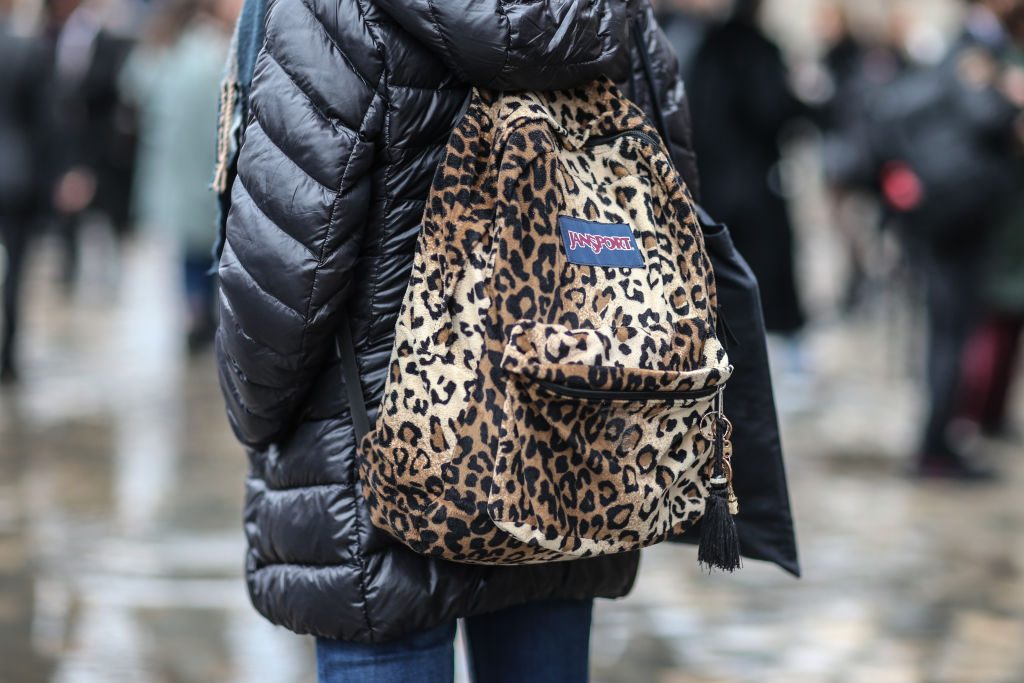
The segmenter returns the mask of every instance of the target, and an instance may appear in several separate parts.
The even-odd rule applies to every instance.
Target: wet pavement
[[[179,339],[174,264],[158,244],[144,240],[128,247],[118,274],[96,253],[85,280],[69,302],[58,287],[52,245],[44,245],[31,273],[23,388],[0,394],[0,683],[307,683],[314,680],[310,642],[264,623],[249,607],[241,578],[243,551],[240,522],[245,461],[224,420],[211,357],[186,358]],[[647,551],[635,592],[626,600],[600,603],[594,633],[594,683],[1023,683],[1024,675],[1024,467],[1019,444],[988,444],[993,460],[1005,473],[1002,483],[985,487],[913,484],[901,473],[919,409],[913,388],[915,342],[908,319],[884,311],[812,330],[806,355],[816,374],[787,373],[781,381],[786,441],[805,575],[801,582],[752,561],[735,576],[701,575],[691,548],[665,547]]]

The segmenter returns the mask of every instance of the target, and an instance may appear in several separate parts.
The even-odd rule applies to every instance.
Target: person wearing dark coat
[[[77,0],[47,0],[46,7],[52,54],[51,85],[56,121],[50,155],[59,172],[54,211],[56,222],[65,246],[65,262],[62,277],[65,285],[71,286],[77,277],[79,265],[79,231],[86,212],[97,212],[107,220],[119,242],[129,235],[132,225],[130,211],[136,151],[136,113],[120,96],[118,78],[134,44],[133,38],[116,34],[107,28],[97,8]]]
[[[1017,140],[1013,162],[1014,190],[996,220],[990,237],[985,241],[981,281],[978,294],[982,309],[981,322],[973,332],[965,350],[961,380],[962,388],[958,417],[972,423],[985,435],[997,437],[1015,436],[1011,421],[1012,412],[1011,397],[1017,381],[1024,334],[1024,199],[1019,190],[1024,184],[1024,146]],[[1017,6],[1006,21],[1012,40],[1006,59],[1008,67],[1024,85],[1024,7]]]
[[[1007,60],[1010,38],[1004,22],[1018,0],[977,0],[971,3],[962,34],[937,65],[912,71],[892,83],[873,104],[873,134],[878,151],[882,193],[901,230],[909,260],[921,280],[925,294],[927,409],[913,471],[926,478],[991,479],[996,474],[969,451],[958,421],[965,391],[962,362],[969,341],[981,314],[987,251],[995,224],[1016,191],[1016,168],[1013,156],[1015,128],[1024,98],[1006,88]]]
[[[789,89],[787,72],[780,50],[758,27],[759,0],[740,0],[728,20],[708,30],[687,79],[704,207],[718,220],[728,225],[737,248],[748,262],[760,282],[766,329],[781,334],[793,334],[804,325],[804,316],[796,288],[793,231],[779,184],[778,169],[780,158],[779,137],[784,127],[804,113],[804,107]]]
[[[47,95],[45,89],[45,51],[34,39],[14,34],[7,23],[8,3],[0,0],[0,62],[5,66],[0,72],[0,243],[5,253],[2,285],[2,317],[0,331],[0,383],[11,384],[17,379],[17,346],[23,274],[31,237],[40,214],[49,201],[50,183],[45,159],[48,113]]]
[[[480,682],[519,681],[572,683],[586,680],[592,600],[628,594],[637,573],[637,552],[543,565],[492,567],[453,563],[416,554],[371,524],[356,474],[355,439],[346,383],[336,352],[336,336],[343,325],[351,330],[362,392],[373,419],[384,388],[398,314],[408,282],[427,191],[472,85],[501,89],[561,89],[610,75],[647,110],[656,92],[675,162],[688,185],[696,191],[697,177],[683,88],[672,54],[647,1],[545,0],[527,3],[493,0],[248,0],[236,30],[237,51],[221,90],[220,155],[214,183],[226,212],[219,246],[220,320],[216,343],[220,379],[232,428],[247,450],[251,466],[246,488],[247,583],[253,605],[270,620],[297,633],[316,635],[320,681],[448,682],[452,680],[452,642],[457,619],[464,619],[473,678]],[[647,82],[639,45],[649,54],[653,88],[636,86]],[[638,16],[642,32],[635,41],[628,28]]]

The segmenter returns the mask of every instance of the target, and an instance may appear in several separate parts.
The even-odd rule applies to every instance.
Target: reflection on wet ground
[[[242,582],[241,500],[245,460],[225,425],[210,357],[185,358],[176,328],[175,266],[154,243],[129,246],[116,290],[104,278],[85,283],[70,303],[60,294],[47,248],[32,271],[23,388],[0,395],[0,683],[293,683],[313,681],[310,642],[264,623],[249,607]],[[1015,492],[1024,479],[1019,445],[993,444],[990,451],[1007,475],[1002,483],[988,488],[912,484],[901,475],[901,454],[911,442],[916,404],[902,362],[913,345],[892,349],[893,322],[863,321],[816,331],[811,337],[818,378],[786,382],[786,437],[806,575],[800,583],[755,562],[734,576],[701,576],[692,548],[658,548],[647,553],[636,591],[626,600],[601,604],[594,633],[595,682],[612,683],[1019,683],[1024,682],[1024,500]]]

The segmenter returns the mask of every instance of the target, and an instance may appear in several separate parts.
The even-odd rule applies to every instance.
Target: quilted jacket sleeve
[[[221,319],[216,346],[221,384],[233,430],[244,444],[261,448],[286,435],[332,348],[367,220],[374,146],[383,120],[380,55],[359,16],[344,16],[332,0],[277,0],[268,12],[265,45],[257,60],[250,102],[250,115],[239,157],[219,269]]]

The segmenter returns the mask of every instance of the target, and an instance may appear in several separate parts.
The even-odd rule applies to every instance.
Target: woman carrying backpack
[[[220,255],[221,321],[216,343],[220,377],[232,427],[251,458],[245,514],[248,586],[253,603],[270,621],[316,638],[320,681],[447,683],[452,680],[455,620],[464,619],[472,677],[479,683],[586,681],[592,599],[625,596],[636,578],[637,551],[557,563],[502,566],[457,563],[415,553],[372,524],[357,466],[354,400],[364,400],[372,416],[381,399],[428,191],[473,85],[503,91],[572,89],[606,76],[618,81],[640,106],[650,106],[647,83],[658,96],[674,162],[690,189],[697,189],[682,82],[647,0],[546,0],[528,3],[499,0],[278,0],[249,0],[238,25],[238,54],[223,88],[221,154],[216,186],[229,207]],[[339,332],[353,351],[349,364],[339,362],[335,349]]]

